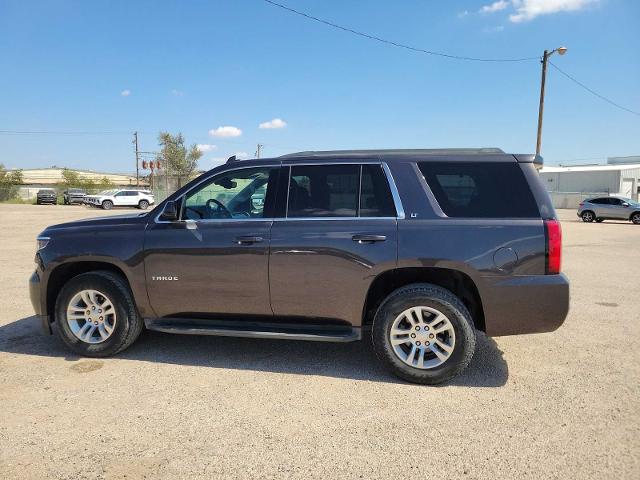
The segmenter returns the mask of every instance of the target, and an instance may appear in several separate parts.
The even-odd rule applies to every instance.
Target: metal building
[[[621,196],[638,200],[640,189],[640,163],[632,164],[622,164],[615,164],[588,166],[572,166],[544,167],[540,172],[541,180],[550,193],[556,208],[576,208],[582,199],[598,194]]]

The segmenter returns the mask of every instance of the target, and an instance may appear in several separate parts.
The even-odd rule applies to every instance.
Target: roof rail
[[[283,155],[279,158],[302,157],[300,156],[311,157],[330,157],[348,155],[384,155],[388,156],[392,155],[396,156],[425,155],[471,155],[504,154],[503,150],[499,148],[447,148],[445,149],[393,149],[351,150],[317,151],[304,151]]]

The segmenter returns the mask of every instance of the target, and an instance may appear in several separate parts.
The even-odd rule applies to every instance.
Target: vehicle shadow
[[[317,342],[272,340],[205,336],[175,335],[144,331],[136,343],[127,350],[119,354],[118,358],[148,362],[305,375],[315,375],[358,380],[394,383],[404,383],[385,370],[376,359],[370,342],[367,337],[364,341],[344,344]],[[83,359],[68,350],[57,337],[48,336],[41,333],[39,322],[34,315],[0,326],[0,352],[35,356],[64,358],[74,362]],[[442,386],[481,387],[499,387],[504,385],[508,378],[508,367],[495,340],[479,333],[476,353],[469,367],[459,376]]]

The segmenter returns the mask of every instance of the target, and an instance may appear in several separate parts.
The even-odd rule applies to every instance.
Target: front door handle
[[[352,236],[352,240],[361,243],[367,243],[382,242],[386,240],[386,236],[382,235],[364,234],[357,234]]]
[[[240,237],[236,237],[235,242],[240,245],[246,244],[250,244],[259,243],[263,241],[263,238],[259,236],[238,236]]]

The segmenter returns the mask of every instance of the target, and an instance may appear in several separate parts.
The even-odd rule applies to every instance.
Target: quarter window
[[[517,163],[489,162],[420,162],[418,166],[444,213],[450,217],[485,218],[539,218],[539,210],[522,171]]]

